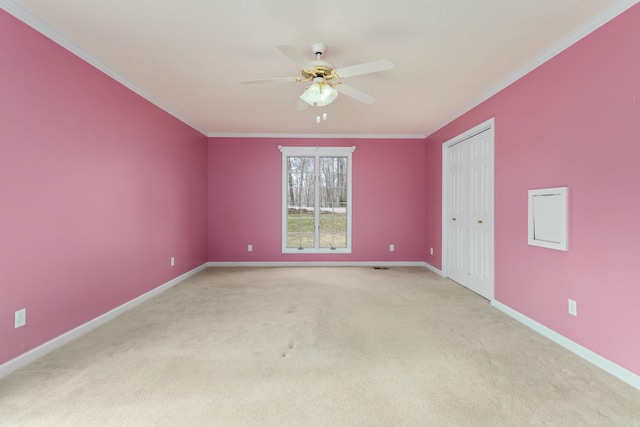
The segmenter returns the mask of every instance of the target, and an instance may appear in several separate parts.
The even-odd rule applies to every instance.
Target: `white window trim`
[[[348,253],[352,252],[352,186],[352,153],[356,150],[356,146],[344,147],[322,147],[318,146],[308,147],[277,146],[282,153],[282,203],[281,207],[282,213],[282,253],[311,254],[325,254]],[[286,244],[287,240],[287,214],[288,210],[287,197],[287,157],[291,156],[310,157],[347,157],[347,178],[348,182],[347,195],[347,243],[346,248],[328,249],[330,248],[310,248],[302,250],[287,248]]]

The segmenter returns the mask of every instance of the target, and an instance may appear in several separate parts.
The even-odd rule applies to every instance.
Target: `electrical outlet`
[[[389,249],[392,253],[395,249],[395,247],[392,243],[389,248]]]
[[[175,266],[175,257],[171,257],[170,261],[170,265],[173,266]]]
[[[248,252],[252,252],[253,248],[252,244],[249,244],[248,247]]]
[[[433,255],[434,253],[434,249],[432,248],[430,248],[430,255]]]
[[[25,325],[26,323],[26,308],[24,308],[19,310],[15,311],[15,328],[18,328]]]
[[[577,316],[577,303],[575,300],[569,299],[568,302],[568,312],[570,315]]]

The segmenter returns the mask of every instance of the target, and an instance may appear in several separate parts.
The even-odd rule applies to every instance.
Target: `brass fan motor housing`
[[[326,81],[339,77],[331,66],[325,65],[316,65],[313,70],[302,70],[302,75],[305,80],[312,80],[317,77],[321,77]]]

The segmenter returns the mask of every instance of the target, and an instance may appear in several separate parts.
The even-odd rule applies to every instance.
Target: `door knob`
[[[477,224],[481,224],[484,222],[481,220],[476,221],[479,223]]]
[[[456,220],[455,216],[453,219],[452,217],[452,221],[456,221]]]

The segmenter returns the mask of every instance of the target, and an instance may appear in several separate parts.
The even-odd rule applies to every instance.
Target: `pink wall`
[[[361,140],[210,138],[209,146],[209,260],[216,262],[232,262],[357,261],[424,261],[424,214],[425,208],[424,185],[424,140]],[[353,155],[353,239],[351,254],[282,254],[281,245],[282,222],[281,215],[281,180],[282,156],[277,145],[296,146],[358,146]],[[253,252],[247,252],[247,244],[253,244]],[[389,252],[389,244],[395,244],[395,252]]]
[[[372,261],[424,261],[441,268],[441,144],[490,117],[496,117],[496,300],[640,375],[640,317],[635,236],[640,235],[640,168],[640,50],[640,5],[635,7],[427,139],[426,143],[415,140],[359,140],[207,138],[155,107],[41,35],[0,10],[0,125],[0,364],[11,359],[205,262]],[[353,159],[354,177],[353,253],[345,255],[281,255],[281,156],[278,145],[358,145]],[[570,186],[570,251],[565,253],[526,245],[527,189],[562,185]],[[13,329],[13,311],[27,307],[27,326]],[[567,315],[567,297],[578,301],[578,318]],[[177,266],[170,268],[169,257],[176,256]]]
[[[0,12],[0,184],[0,363],[5,362],[130,300],[207,261],[206,137],[165,113],[59,46],[4,12]],[[27,307],[27,326],[13,329],[13,311]],[[176,267],[170,268],[170,256],[176,256]]]
[[[444,142],[491,117],[495,117],[495,213],[496,229],[495,252],[495,295],[497,300],[633,372],[640,375],[640,309],[640,282],[638,278],[638,237],[640,233],[640,79],[640,5],[634,7],[427,139],[427,173],[429,206],[434,209],[427,217],[426,231],[427,241],[437,241],[441,232],[441,158],[436,155]],[[566,186],[570,187],[569,252],[561,252],[527,245],[527,189]],[[578,318],[567,314],[567,298],[577,300]]]

